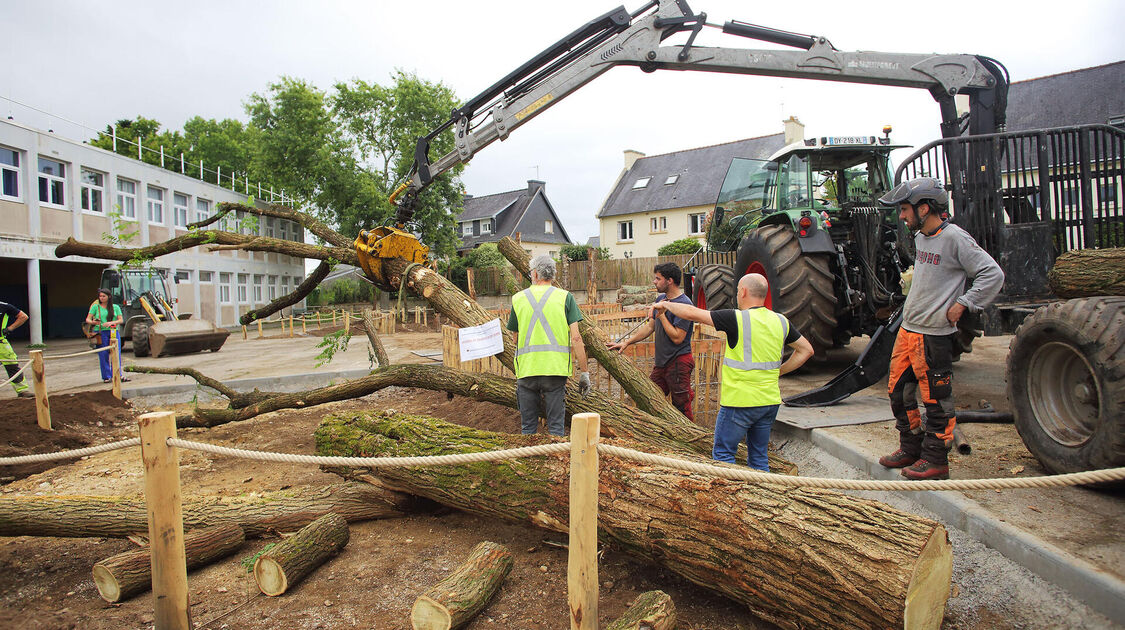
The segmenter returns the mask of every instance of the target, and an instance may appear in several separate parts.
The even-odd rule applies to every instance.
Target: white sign
[[[478,326],[459,329],[459,339],[460,361],[465,362],[497,354],[503,351],[503,338],[499,319],[494,319],[486,323]]]

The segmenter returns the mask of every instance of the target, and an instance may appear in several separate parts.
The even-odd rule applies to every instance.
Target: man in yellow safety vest
[[[34,397],[19,371],[17,356],[7,339],[7,334],[19,327],[28,320],[27,314],[13,305],[0,301],[0,361],[3,365],[8,376],[8,380],[16,391],[18,397]]]
[[[584,397],[591,389],[585,349],[577,324],[582,315],[573,296],[568,292],[552,285],[556,270],[555,262],[549,255],[539,255],[530,261],[531,287],[514,295],[507,328],[517,334],[515,365],[517,381],[517,398],[524,435],[537,433],[542,398],[549,434],[565,436],[565,384],[572,371],[572,349],[580,370],[579,391]]]
[[[759,274],[747,274],[739,280],[737,292],[737,310],[731,309],[708,311],[687,304],[665,301],[657,302],[653,308],[670,311],[676,317],[714,326],[728,337],[721,373],[720,410],[716,422],[712,455],[714,460],[734,463],[739,444],[746,438],[748,449],[748,466],[768,472],[767,447],[771,428],[781,402],[778,376],[791,372],[805,363],[813,354],[812,345],[783,316],[763,306],[770,289],[766,278]],[[784,346],[794,349],[791,356],[783,361]]]

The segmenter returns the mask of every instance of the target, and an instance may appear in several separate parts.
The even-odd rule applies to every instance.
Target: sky
[[[619,6],[613,0],[515,1],[241,1],[154,2],[150,1],[0,0],[5,18],[0,43],[0,115],[75,139],[86,139],[113,120],[144,115],[176,130],[190,117],[247,119],[243,103],[283,75],[302,78],[327,91],[336,81],[356,79],[387,84],[396,68],[448,86],[463,100],[471,98],[550,45],[588,21]],[[940,136],[938,107],[926,91],[776,78],[679,72],[644,73],[634,68],[615,68],[476,155],[462,174],[467,193],[478,196],[524,188],[529,178],[546,181],[546,191],[572,241],[581,243],[598,234],[596,213],[622,169],[626,148],[653,155],[781,132],[783,120],[793,115],[806,124],[806,135],[879,135],[884,124],[893,125],[892,141],[919,146]],[[999,59],[1016,81],[1125,60],[1125,3],[1118,0],[1076,0],[1072,2],[949,0],[943,2],[857,1],[751,2],[747,0],[687,0],[694,11],[707,13],[709,24],[735,20],[826,37],[841,51],[871,50],[905,53],[974,53]],[[704,28],[697,45],[770,49],[767,45]],[[645,3],[635,0],[623,6],[633,12]]]

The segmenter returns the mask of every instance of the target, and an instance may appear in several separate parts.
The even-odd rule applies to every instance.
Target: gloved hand
[[[581,396],[586,397],[591,390],[591,385],[590,376],[588,371],[584,371],[580,373],[579,384],[579,392]]]

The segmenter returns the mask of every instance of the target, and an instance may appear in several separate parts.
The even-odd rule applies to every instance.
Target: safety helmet
[[[940,180],[932,177],[921,177],[902,182],[878,200],[882,203],[893,206],[906,202],[915,207],[923,202],[929,202],[935,206],[934,210],[943,211],[948,207],[949,196]]]

